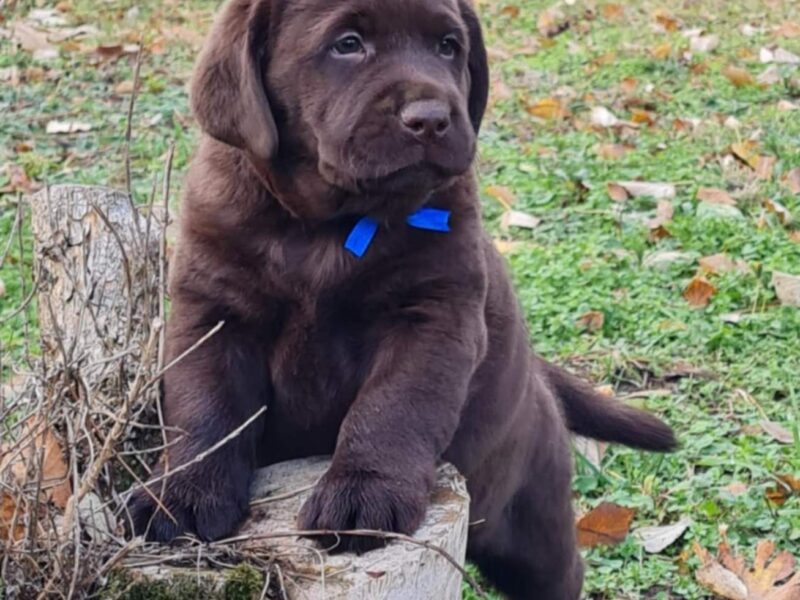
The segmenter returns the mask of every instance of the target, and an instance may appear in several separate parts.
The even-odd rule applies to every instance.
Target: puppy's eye
[[[460,45],[458,39],[455,35],[448,35],[441,39],[438,45],[438,54],[444,58],[449,59],[455,58],[460,49]]]
[[[365,48],[362,39],[358,34],[350,32],[338,38],[332,47],[331,52],[336,56],[350,56],[365,53]]]

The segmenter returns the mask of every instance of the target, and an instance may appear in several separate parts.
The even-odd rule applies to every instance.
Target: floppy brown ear
[[[265,91],[263,76],[264,52],[269,24],[269,2],[264,0],[229,0],[214,24],[197,64],[191,86],[191,103],[194,114],[203,130],[215,139],[247,151],[255,160],[268,161],[277,150],[278,138],[276,126]]]
[[[471,122],[476,133],[478,133],[487,106],[489,90],[489,73],[488,60],[480,23],[476,13],[468,0],[460,0],[462,16],[467,27],[470,40],[470,51],[468,59],[468,68],[470,79],[470,87],[468,103],[468,109]]]

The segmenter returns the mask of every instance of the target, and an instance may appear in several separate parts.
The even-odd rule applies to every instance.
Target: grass
[[[611,447],[598,470],[576,461],[576,505],[581,513],[606,500],[637,509],[633,527],[667,524],[689,516],[692,528],[663,553],[647,555],[632,536],[618,546],[586,550],[588,596],[596,599],[709,598],[694,580],[693,541],[713,549],[725,525],[729,542],[749,557],[758,539],[769,538],[796,555],[800,554],[800,497],[794,496],[778,507],[764,497],[778,474],[800,475],[800,379],[800,309],[778,305],[770,280],[776,270],[800,275],[800,245],[774,216],[761,217],[763,199],[778,201],[800,219],[800,199],[780,183],[781,176],[800,165],[800,112],[779,110],[780,100],[799,102],[798,69],[782,65],[778,84],[735,87],[722,72],[730,64],[747,69],[755,78],[768,67],[757,60],[760,47],[775,44],[800,55],[800,39],[774,38],[770,29],[789,19],[800,21],[800,7],[792,2],[699,0],[682,9],[645,0],[627,3],[620,18],[609,8],[588,16],[582,2],[562,7],[574,26],[550,40],[537,32],[539,15],[550,3],[513,0],[480,4],[492,57],[494,96],[482,137],[479,165],[482,187],[505,186],[516,198],[514,207],[543,219],[534,231],[500,229],[502,206],[487,193],[483,197],[487,226],[499,237],[516,242],[508,257],[535,348],[548,358],[567,363],[621,392],[661,390],[636,396],[639,403],[663,415],[676,429],[683,444],[677,453],[664,457]],[[0,164],[20,165],[33,181],[124,185],[123,151],[127,97],[113,89],[133,77],[130,57],[92,65],[94,45],[139,39],[150,49],[142,69],[143,88],[136,106],[132,152],[136,197],[146,199],[170,141],[175,140],[178,184],[197,135],[188,113],[185,86],[199,38],[218,3],[198,0],[132,3],[78,1],[66,3],[68,21],[93,24],[102,32],[79,48],[63,50],[59,60],[41,64],[0,40],[0,68],[16,66],[30,79],[19,86],[0,86]],[[605,191],[608,181],[634,180],[675,182],[677,190],[669,237],[653,241],[646,223],[657,203],[645,197],[617,205]],[[706,308],[692,308],[681,296],[701,257],[723,252],[749,268],[709,277],[718,290]],[[623,100],[634,96],[648,104],[655,124],[628,131],[594,129],[585,125],[592,106],[605,105],[621,119],[633,118]],[[728,146],[757,135],[761,153],[777,158],[772,179],[760,180],[726,154]],[[31,260],[14,249],[0,270],[7,294],[0,301],[0,320],[9,315],[25,294],[18,271]],[[719,187],[737,195],[740,217],[707,217],[695,198],[698,187]],[[720,36],[720,46],[711,53],[684,57],[690,43],[683,32],[700,27]],[[0,325],[0,342],[6,355],[21,356],[24,314]],[[59,138],[45,133],[46,121],[56,118],[91,122],[92,132]],[[541,121],[526,110],[547,98],[561,98],[573,117]],[[0,195],[0,240],[4,244],[16,215],[16,193]],[[794,444],[779,444],[756,426],[766,417],[794,432]],[[685,253],[685,258],[660,269],[645,266],[648,255],[669,250]],[[603,160],[596,152],[598,143],[628,143],[633,148],[618,160]],[[681,23],[675,32],[657,30],[653,13],[668,8]],[[575,322],[589,310],[603,313],[603,324],[589,332]],[[700,119],[698,129],[675,127],[676,120]],[[740,29],[746,23],[765,30],[748,37]],[[745,492],[735,495],[725,490],[733,482],[742,482]],[[721,317],[734,312],[746,315],[736,324]]]

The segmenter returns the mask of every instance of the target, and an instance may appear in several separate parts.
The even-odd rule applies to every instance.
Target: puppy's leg
[[[503,508],[494,507],[491,514],[496,516],[477,526],[470,532],[469,551],[470,558],[477,563],[484,575],[502,592],[514,600],[579,600],[583,578],[583,566],[577,549],[574,518],[571,502],[571,458],[567,434],[560,423],[551,423],[556,430],[541,434],[541,443],[535,444],[520,486]],[[474,498],[474,502],[479,506],[486,503],[484,498]]]
[[[230,435],[263,407],[267,400],[267,364],[265,354],[247,327],[230,319],[220,330],[168,370],[165,375],[163,405],[169,445],[152,476],[153,482],[133,493],[128,505],[134,532],[150,540],[166,542],[183,533],[195,533],[205,541],[229,535],[247,514],[249,503],[249,487],[256,459],[256,451],[264,421],[263,415],[202,460],[195,462],[199,455]],[[167,360],[176,359],[213,328],[217,321],[207,317],[201,307],[175,301],[167,335]]]
[[[299,519],[299,528],[334,530],[365,529],[412,533],[423,519],[434,479],[436,463],[450,442],[459,422],[462,407],[466,400],[469,378],[485,344],[485,331],[480,325],[481,301],[461,303],[464,295],[459,288],[452,292],[446,288],[440,292],[443,298],[455,298],[452,302],[424,303],[404,309],[403,314],[385,320],[392,324],[382,339],[373,361],[372,369],[341,426],[332,465],[302,509]],[[344,536],[337,549],[363,551],[382,544],[380,539]]]

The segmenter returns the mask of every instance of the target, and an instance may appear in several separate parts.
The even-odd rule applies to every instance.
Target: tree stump
[[[201,555],[236,556],[235,563],[253,556],[276,567],[257,571],[255,575],[281,579],[276,597],[317,600],[457,600],[461,597],[462,573],[449,561],[464,565],[470,502],[463,479],[451,465],[441,465],[423,526],[412,536],[417,543],[393,539],[386,547],[360,555],[327,555],[312,540],[296,536],[296,516],[314,485],[329,466],[329,458],[310,458],[271,466],[258,472],[253,487],[252,514],[235,538],[224,544],[190,546],[188,566],[170,547],[122,547],[121,527],[107,507],[117,505],[116,517],[121,518],[119,479],[113,452],[122,448],[131,452],[160,445],[160,441],[138,429],[155,407],[164,310],[165,218],[148,218],[123,192],[97,187],[62,185],[45,189],[29,199],[33,218],[35,269],[43,368],[31,397],[40,399],[35,412],[61,434],[71,470],[72,498],[61,514],[63,539],[82,540],[82,558],[118,556],[114,564],[123,568],[124,584],[112,596],[123,598],[200,597],[251,598],[229,593],[230,575],[213,560],[200,564]],[[49,586],[67,585],[73,572],[60,572],[56,563],[70,564],[74,546],[60,543]],[[189,581],[193,592],[178,596],[161,594],[164,582]],[[103,514],[91,509],[88,521],[81,511],[87,499],[106,507]],[[106,521],[103,537],[91,522],[100,514]],[[101,585],[114,586],[109,572],[98,573]],[[86,581],[91,581],[91,562],[85,562]],[[25,582],[22,567],[14,581]]]
[[[358,556],[353,554],[328,554],[310,539],[297,537],[295,521],[299,511],[314,485],[329,467],[330,460],[323,456],[276,464],[258,471],[252,489],[252,513],[232,542],[240,552],[274,556],[283,574],[281,584],[287,600],[459,600],[462,593],[462,574],[437,550],[442,550],[460,565],[464,565],[468,530],[469,498],[464,480],[450,464],[439,466],[434,491],[423,523],[413,537],[417,544],[401,540],[389,541],[387,546]],[[136,568],[135,576],[141,589],[180,577],[186,586],[188,578],[192,584],[223,590],[226,583],[225,574],[208,569],[175,568],[160,566]],[[424,547],[423,543],[437,548]]]

